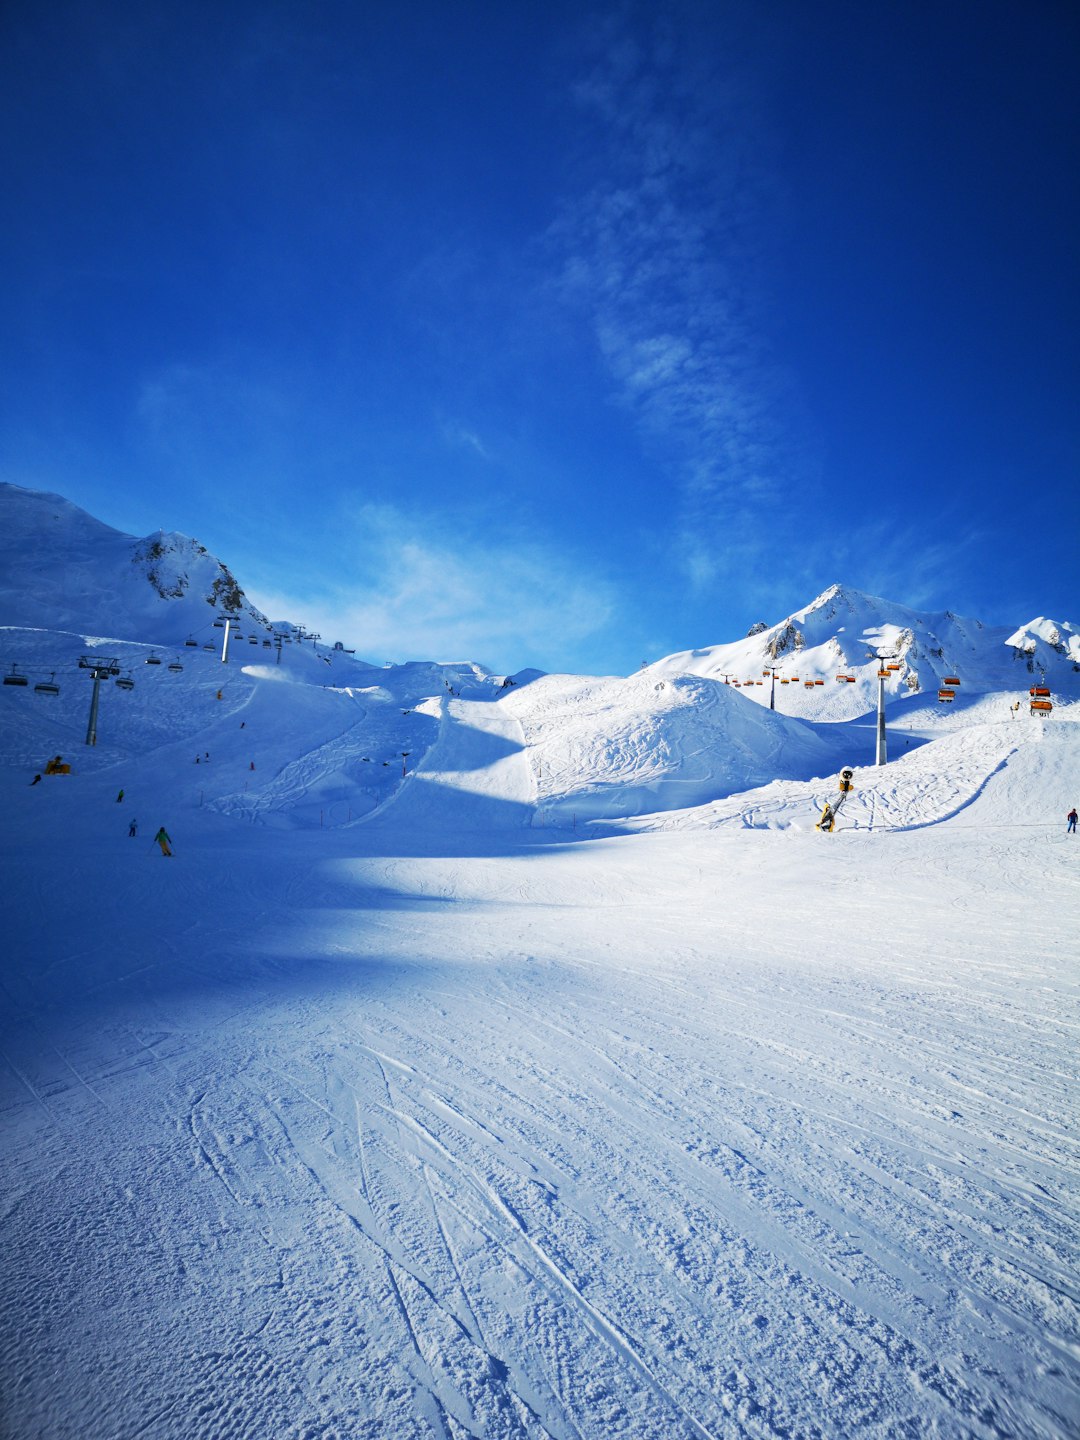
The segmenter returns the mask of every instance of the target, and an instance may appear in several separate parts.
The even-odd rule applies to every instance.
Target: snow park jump
[[[23,1437],[533,1437],[538,1440],[895,1436],[1074,1437],[1080,1406],[1080,1128],[1075,1079],[1078,845],[1065,819],[1080,798],[1080,634],[1061,620],[1001,630],[831,587],[804,609],[742,639],[665,657],[626,677],[490,673],[480,664],[375,664],[256,611],[222,564],[184,536],[123,537],[58,497],[0,485],[0,670],[27,680],[0,688],[0,779],[4,801],[0,1068],[3,1277],[0,1342],[5,1433]],[[879,690],[888,736],[887,763],[875,765]]]

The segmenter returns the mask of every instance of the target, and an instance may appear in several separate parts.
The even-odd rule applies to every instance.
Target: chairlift
[[[1043,715],[1048,714],[1052,711],[1053,707],[1052,703],[1048,700],[1040,699],[1033,699],[1030,703],[1030,713]]]
[[[781,678],[780,683],[782,685],[788,685],[792,682],[787,678]]]
[[[215,619],[213,623],[213,628],[224,628],[225,621],[219,619]]]
[[[902,669],[900,663],[896,662],[891,662],[885,667],[888,672],[898,672]]]
[[[129,691],[134,689],[134,681],[129,677],[120,677],[115,682],[116,686],[122,690]]]
[[[887,668],[880,668],[877,673],[878,679],[885,679],[889,678],[889,672]]]
[[[10,674],[3,677],[3,684],[7,686],[19,686],[24,687],[28,685],[28,678],[18,673],[14,663]]]
[[[943,678],[943,684],[946,686],[955,687],[961,684],[959,677],[953,676],[948,676]]]
[[[146,658],[144,662],[147,665],[161,665],[161,659],[152,654]]]
[[[183,668],[183,665],[177,661],[173,661],[167,667],[170,672],[177,673],[182,672]]]
[[[944,688],[938,690],[938,701],[941,703],[951,702],[955,700],[955,690]]]
[[[1041,686],[1034,686],[1029,690],[1030,697],[1037,698],[1049,699],[1051,695],[1051,691],[1049,687]]]
[[[813,683],[818,686],[823,686],[825,682],[823,679],[816,679]]]
[[[59,686],[55,685],[55,671],[51,676],[49,682],[39,682],[34,687],[35,693],[46,695],[58,696],[60,692]]]
[[[185,642],[185,646],[194,648],[197,647],[198,643],[196,639],[190,636]]]
[[[217,648],[214,644],[210,643],[203,644],[204,651],[215,652]]]
[[[271,640],[265,638],[262,642],[262,646],[265,648],[271,648],[272,644]]]
[[[250,637],[248,643],[251,645],[258,646],[259,642],[258,637]]]

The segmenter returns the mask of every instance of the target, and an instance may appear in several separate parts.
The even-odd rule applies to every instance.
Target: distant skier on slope
[[[154,838],[156,843],[160,846],[163,856],[171,857],[172,853],[170,848],[171,840],[163,826],[161,827]]]
[[[116,798],[116,803],[122,803],[124,796],[124,790],[125,789],[121,788]]]
[[[128,833],[129,837],[136,837],[137,833],[137,820],[133,817],[129,823],[129,828]]]
[[[42,777],[40,773],[36,773],[34,777],[30,784],[30,788],[42,782]]]
[[[1067,815],[1067,833],[1076,833],[1078,816],[1077,810],[1074,806]]]

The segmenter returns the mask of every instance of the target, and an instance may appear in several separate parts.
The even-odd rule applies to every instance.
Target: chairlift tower
[[[83,656],[78,660],[79,668],[89,670],[93,683],[93,688],[87,733],[85,743],[90,746],[96,745],[101,680],[120,675],[120,666],[118,660],[113,658],[97,658],[90,656]]]
[[[768,666],[763,670],[762,675],[770,677],[770,699],[769,706],[770,710],[775,710],[775,692],[776,678],[778,671],[778,667],[774,666]]]
[[[221,659],[221,663],[228,663],[228,655],[232,623],[232,618],[227,615],[218,618],[223,622],[224,632]]]
[[[869,658],[878,660],[878,692],[876,738],[875,766],[880,767],[885,766],[887,762],[886,723],[885,722],[885,682],[889,673],[886,667],[886,662],[900,660],[899,652],[884,652],[879,649],[868,653]]]

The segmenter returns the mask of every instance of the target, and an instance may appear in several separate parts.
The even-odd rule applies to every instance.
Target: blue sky
[[[597,6],[544,3],[63,4],[9,0],[0,23],[0,177],[7,215],[0,233],[0,474],[18,484],[59,491],[115,527],[140,535],[161,527],[198,536],[278,618],[302,619],[375,659],[475,658],[493,666],[623,672],[673,650],[731,639],[803,605],[836,579],[904,603],[1014,624],[1040,613],[1078,622],[1080,404],[1080,13],[1069,3],[691,3]]]

